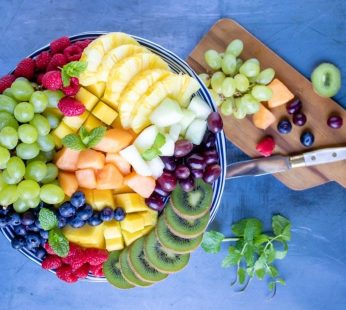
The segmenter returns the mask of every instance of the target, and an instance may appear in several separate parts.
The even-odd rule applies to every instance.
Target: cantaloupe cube
[[[133,233],[128,232],[124,230],[122,231],[124,240],[126,245],[127,246],[128,246],[134,242],[134,241],[150,232],[154,227],[155,226],[148,226],[143,229],[135,232]]]
[[[112,239],[105,239],[105,246],[107,250],[107,251],[111,252],[112,251],[120,250],[124,248],[124,242],[122,237],[118,238]]]
[[[69,225],[66,225],[63,229],[63,233],[70,242],[75,243],[83,247],[88,248],[92,248],[105,249],[104,229],[103,224],[93,227],[87,224],[80,228],[73,228]]]
[[[70,128],[77,131],[82,125],[85,121],[89,115],[89,113],[90,112],[86,111],[84,113],[78,116],[73,116],[71,117],[65,116],[62,121]]]
[[[111,127],[116,128],[124,129],[123,128],[121,124],[121,120],[120,117],[116,117],[118,118],[114,118],[116,119],[112,122]]]
[[[124,209],[126,213],[131,213],[143,211],[147,211],[149,209],[145,202],[144,198],[139,195],[140,194],[134,193],[124,193],[126,194],[122,194],[114,195],[115,205]]]
[[[266,129],[272,124],[276,121],[276,117],[266,108],[261,104],[260,107],[259,111],[254,114],[252,118],[253,122],[256,127],[264,130]]]
[[[97,103],[97,104],[92,111],[92,114],[102,121],[108,125],[111,125],[116,118],[117,118],[118,114],[116,111],[101,101]]]
[[[106,83],[104,82],[100,82],[93,84],[86,87],[86,89],[90,91],[92,93],[99,98],[101,98],[103,95],[106,87]]]
[[[111,221],[103,223],[104,227],[104,235],[105,239],[110,239],[121,238],[122,236],[121,230],[120,223],[114,220]]]
[[[77,131],[68,127],[64,122],[60,122],[60,123],[57,128],[54,129],[52,133],[61,140],[66,136],[69,134],[75,133]]]
[[[92,206],[94,205],[94,190],[85,188],[78,188],[80,189],[78,190],[83,192],[85,196],[86,202]]]
[[[82,87],[81,87],[75,97],[77,100],[84,104],[86,110],[91,111],[98,101],[99,99],[91,92],[86,89]]]
[[[96,175],[97,185],[97,189],[112,189],[119,188],[122,186],[123,182],[123,176],[115,165],[114,165],[110,163],[104,165],[103,169],[97,171]]]
[[[87,119],[84,123],[83,126],[89,131],[90,131],[95,128],[104,125],[101,121],[91,114],[90,114]]]
[[[158,216],[158,212],[153,210],[149,208],[148,209],[146,212],[141,212],[137,213],[139,214],[143,217],[145,226],[155,226],[157,221]]]
[[[116,153],[107,153],[106,156],[106,163],[111,163],[115,165],[120,171],[123,175],[126,175],[130,173],[131,171],[131,167],[130,165],[120,154]]]
[[[96,182],[96,178],[95,173],[93,169],[80,169],[82,170],[78,170],[75,172],[76,176],[79,186],[84,188],[91,189],[95,189],[97,184]]]
[[[80,152],[78,151],[72,150],[68,148],[64,148],[60,150],[60,151],[56,153],[55,158],[55,163],[57,167],[61,170],[71,171],[75,171],[77,168],[77,164]]]
[[[273,94],[270,100],[268,100],[268,108],[272,108],[285,104],[294,98],[294,94],[279,80],[278,79],[274,79],[271,83],[267,85],[271,90],[272,90]]]
[[[126,185],[123,184],[120,188],[114,189],[112,191],[114,195],[128,193],[134,193],[134,192],[131,188]]]
[[[115,128],[107,130],[104,136],[101,140],[94,148],[94,149],[102,151],[106,153],[110,152],[111,153],[116,153],[128,146],[131,142],[133,138],[132,135],[125,130],[117,128]]]
[[[124,184],[128,186],[141,196],[145,198],[148,198],[153,192],[155,188],[155,179],[152,177],[138,175],[136,172],[132,172],[124,178]]]
[[[105,161],[105,155],[102,153],[91,149],[87,149],[80,152],[79,158],[77,164],[77,169],[85,169],[89,168],[94,169],[101,169],[104,167]]]
[[[99,190],[97,189],[93,191],[94,201],[93,207],[95,210],[99,210],[99,211],[106,207],[111,207],[113,210],[115,207],[113,196],[111,190]]]
[[[58,175],[58,179],[60,187],[62,188],[65,194],[66,195],[70,197],[71,197],[73,193],[77,191],[79,185],[76,177],[74,173],[69,172],[65,172],[60,170]]]
[[[136,213],[129,213],[131,214],[126,214],[126,216],[124,220],[120,222],[121,226],[121,229],[131,233],[141,230],[145,227],[144,220],[142,216],[140,214]]]

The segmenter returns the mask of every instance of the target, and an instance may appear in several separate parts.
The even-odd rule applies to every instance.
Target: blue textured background
[[[50,273],[41,271],[39,267],[14,251],[4,238],[0,236],[0,309],[111,309],[188,309],[192,310],[227,309],[346,309],[346,190],[335,184],[329,184],[302,192],[295,192],[288,189],[271,176],[261,178],[237,180],[227,183],[222,205],[212,228],[218,227],[227,234],[231,223],[245,217],[254,216],[263,220],[269,230],[271,215],[278,212],[290,218],[293,224],[293,233],[287,258],[277,264],[287,282],[287,287],[279,287],[275,299],[267,299],[266,283],[254,280],[243,294],[236,293],[229,285],[233,277],[232,270],[220,268],[220,262],[227,252],[225,247],[219,255],[208,255],[200,250],[196,251],[186,269],[149,289],[137,289],[129,291],[116,290],[106,284],[80,283],[70,286],[59,281]],[[328,60],[335,63],[345,72],[346,22],[346,2],[342,0],[296,0],[286,1],[264,0],[213,1],[209,0],[187,1],[170,0],[164,1],[62,1],[9,1],[1,0],[0,5],[1,18],[0,23],[1,42],[0,49],[0,74],[6,73],[22,58],[33,50],[62,35],[92,30],[123,31],[147,38],[164,46],[185,58],[208,29],[221,17],[229,17],[235,19],[306,76],[319,61]],[[244,158],[241,152],[229,144],[228,157],[230,162]],[[346,107],[346,87],[344,78],[343,88],[336,99]]]

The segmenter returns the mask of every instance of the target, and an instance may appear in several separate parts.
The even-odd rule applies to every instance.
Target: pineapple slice
[[[150,53],[140,53],[133,56],[128,57],[117,63],[113,67],[109,74],[108,80],[104,96],[102,100],[109,104],[112,108],[117,108],[118,104],[118,100],[122,92],[131,80],[139,73],[144,70],[157,68],[160,69],[169,70],[168,64],[158,56],[154,54]]]

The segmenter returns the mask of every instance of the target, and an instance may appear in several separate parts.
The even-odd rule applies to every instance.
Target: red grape
[[[215,149],[211,149],[211,150],[206,151],[202,154],[204,159],[205,164],[209,165],[210,164],[218,163],[219,157],[217,151]]]
[[[176,187],[177,182],[176,178],[171,172],[165,171],[164,171],[162,175],[157,179],[157,181],[163,190],[169,192],[173,191]]]
[[[187,159],[187,163],[190,168],[193,169],[203,170],[205,167],[204,158],[201,156],[197,154],[193,154]]]
[[[160,195],[165,197],[169,195],[169,192],[166,191],[162,189],[159,183],[156,183],[156,185],[154,191],[156,193]]]
[[[196,179],[201,179],[203,176],[203,170],[192,169],[191,172],[192,176]]]
[[[294,100],[287,103],[286,108],[287,112],[290,114],[294,114],[300,111],[302,107],[302,102],[298,99],[300,98],[295,98]]]
[[[203,176],[203,180],[207,183],[211,184],[219,177],[221,173],[221,169],[220,165],[216,164],[212,164],[214,165],[208,165],[205,170]]]
[[[215,134],[211,133],[213,132],[207,131],[203,139],[202,145],[206,148],[209,149],[209,148],[213,148],[215,147],[215,143],[216,139]]]
[[[166,170],[170,171],[174,171],[176,168],[177,163],[176,162],[175,158],[171,156],[162,156],[161,159],[163,162]]]
[[[293,123],[298,126],[303,126],[306,122],[307,120],[306,115],[300,112],[293,114]]]
[[[184,139],[182,140],[178,140],[175,144],[174,156],[179,158],[185,156],[191,152],[193,148],[193,145],[191,141]]]
[[[214,133],[217,133],[221,131],[223,127],[223,122],[221,117],[219,113],[217,112],[213,112],[209,114],[207,121],[209,130]]]
[[[334,129],[337,129],[342,127],[343,125],[343,120],[340,116],[334,115],[332,116],[330,116],[327,121],[328,126]]]
[[[190,171],[188,167],[184,165],[178,165],[175,171],[175,176],[179,179],[187,179],[190,175]]]
[[[181,187],[184,190],[182,191],[188,192],[192,191],[194,188],[194,182],[192,178],[186,178],[188,179],[180,180],[179,179],[179,183]]]
[[[153,193],[149,198],[145,199],[145,202],[148,207],[156,211],[162,211],[164,207],[165,206],[163,197],[162,197],[155,193]]]

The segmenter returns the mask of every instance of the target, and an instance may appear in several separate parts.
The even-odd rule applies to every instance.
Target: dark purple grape
[[[177,182],[176,178],[171,172],[165,171],[164,171],[162,175],[157,179],[157,181],[163,190],[169,192],[173,191],[176,187]]]
[[[215,149],[211,149],[211,150],[206,151],[202,154],[204,159],[205,164],[207,165],[211,164],[218,163],[219,157],[217,151]]]
[[[328,118],[327,123],[330,128],[337,129],[341,128],[343,125],[343,120],[341,116],[333,115]]]
[[[203,170],[199,170],[193,169],[191,171],[192,176],[196,179],[201,179],[203,176]]]
[[[190,175],[190,171],[188,167],[184,165],[178,165],[175,171],[175,176],[179,179],[187,179]]]
[[[162,156],[161,159],[163,162],[166,170],[170,171],[174,171],[176,168],[177,164],[175,158],[171,156]]]
[[[223,126],[223,122],[221,117],[219,113],[217,112],[213,112],[211,113],[210,113],[207,120],[208,128],[211,132],[216,133],[220,132],[222,130]]]
[[[286,109],[289,114],[294,114],[300,111],[302,107],[302,102],[298,99],[300,98],[296,98],[288,103],[287,102]]]
[[[205,167],[204,158],[201,156],[197,154],[193,154],[187,159],[187,163],[190,168],[193,169],[203,170]]]
[[[216,144],[216,135],[209,131],[207,131],[205,135],[201,144],[202,145],[207,149],[214,148]]]
[[[307,119],[305,114],[300,112],[293,114],[293,123],[298,126],[302,126],[306,123]]]
[[[162,197],[155,193],[153,193],[149,198],[145,199],[145,203],[146,203],[148,207],[156,211],[162,211],[164,207],[165,206],[164,201]]]
[[[221,173],[221,169],[220,165],[216,164],[212,164],[214,165],[208,165],[205,170],[203,176],[203,180],[207,183],[211,184],[219,177]]]
[[[175,144],[174,156],[178,158],[184,157],[189,154],[192,150],[193,149],[193,145],[191,141],[184,139],[182,140],[178,140]]]
[[[179,180],[179,183],[181,187],[184,192],[189,192],[193,190],[195,185],[194,182],[195,181],[191,178],[186,178],[188,179]]]
[[[169,195],[169,192],[166,191],[162,189],[159,183],[156,183],[156,185],[154,191],[156,193],[160,195],[160,196],[164,196],[165,197]]]

